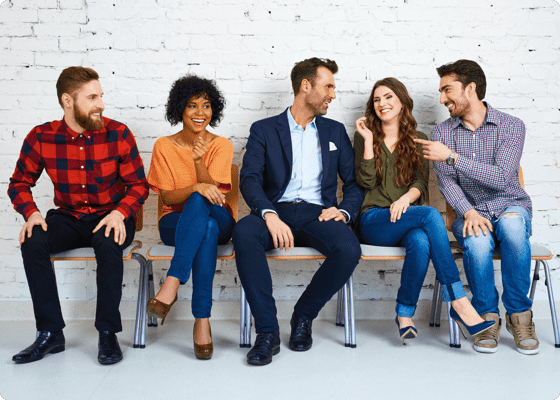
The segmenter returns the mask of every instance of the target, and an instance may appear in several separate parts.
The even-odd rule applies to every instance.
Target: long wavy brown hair
[[[374,85],[366,107],[366,126],[373,132],[373,150],[376,163],[376,181],[378,185],[382,183],[382,161],[380,155],[382,151],[384,152],[382,145],[385,135],[382,130],[382,123],[375,111],[374,106],[374,92],[379,86],[384,86],[392,90],[402,103],[402,108],[399,120],[399,137],[394,151],[397,157],[396,165],[397,171],[396,183],[400,187],[410,186],[417,176],[417,172],[426,174],[421,156],[418,151],[417,146],[413,139],[417,138],[416,131],[417,123],[412,114],[413,102],[405,86],[398,79],[390,77],[377,81]]]

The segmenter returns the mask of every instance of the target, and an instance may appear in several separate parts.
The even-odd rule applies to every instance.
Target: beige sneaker
[[[487,313],[480,316],[487,321],[495,321],[495,324],[490,328],[485,331],[480,333],[475,336],[475,341],[473,345],[474,350],[478,352],[485,353],[494,353],[498,350],[498,346],[499,334],[501,326],[501,320],[497,313]]]
[[[510,316],[506,314],[506,325],[507,329],[514,337],[518,353],[519,352],[528,355],[537,354],[539,350],[539,342],[536,335],[534,323],[532,321],[532,310],[528,310],[520,313],[515,313]]]

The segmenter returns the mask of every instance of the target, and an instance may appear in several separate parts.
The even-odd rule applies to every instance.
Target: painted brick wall
[[[528,134],[522,161],[527,189],[535,205],[533,242],[547,245],[555,255],[552,265],[555,286],[560,289],[560,230],[560,6],[553,0],[430,0],[280,0],[261,2],[238,0],[139,0],[132,2],[120,0],[5,0],[0,8],[0,183],[5,193],[0,198],[0,300],[27,300],[29,296],[17,239],[24,219],[15,213],[5,192],[24,138],[34,125],[63,117],[56,98],[55,81],[64,66],[83,65],[98,70],[105,93],[106,116],[126,123],[135,134],[147,171],[155,139],[178,131],[163,120],[164,106],[171,83],[182,74],[195,73],[216,80],[228,101],[224,120],[214,133],[230,138],[235,145],[235,162],[240,163],[251,122],[283,111],[292,101],[289,72],[295,62],[313,56],[336,59],[340,69],[337,78],[337,98],[329,109],[329,117],[343,122],[352,137],[354,121],[362,115],[373,82],[387,76],[396,76],[407,85],[415,102],[414,114],[422,131],[429,134],[434,125],[449,117],[446,109],[438,103],[437,66],[463,57],[480,62],[488,78],[487,101],[495,107],[525,120]],[[394,300],[400,279],[400,263],[389,262],[373,264],[361,262],[355,274],[356,298]],[[96,296],[94,263],[57,263],[57,274],[61,299],[90,300]],[[296,299],[320,263],[314,261],[299,263],[271,263],[277,299]],[[214,291],[215,301],[238,299],[238,281],[234,261],[219,262]],[[145,228],[138,236],[144,243],[144,250],[159,240],[156,226],[157,198],[153,192],[145,208]],[[33,192],[43,214],[52,206],[52,187],[47,176],[42,177]],[[131,261],[125,265],[124,300],[135,300],[137,291],[137,265]],[[444,203],[431,176],[431,204],[444,211]],[[156,282],[164,278],[168,263],[155,263]],[[540,286],[536,298],[545,299],[544,285]],[[424,283],[428,287],[433,280],[433,269]],[[189,289],[181,291],[182,297],[189,298]],[[421,294],[425,299],[432,295],[428,289]],[[241,216],[248,212],[242,203]]]

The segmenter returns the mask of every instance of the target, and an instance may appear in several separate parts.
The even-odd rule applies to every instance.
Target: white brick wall
[[[560,291],[560,231],[560,8],[554,0],[473,0],[467,4],[460,0],[404,1],[336,0],[278,0],[258,3],[244,0],[139,0],[135,2],[90,0],[5,0],[0,9],[0,180],[5,194],[23,139],[33,126],[63,116],[56,99],[55,82],[63,67],[78,64],[95,68],[100,74],[105,93],[106,115],[128,124],[137,139],[147,170],[152,146],[157,138],[177,131],[164,121],[164,106],[170,85],[178,76],[191,72],[215,79],[228,101],[224,120],[215,132],[231,139],[235,146],[235,162],[240,163],[251,122],[281,112],[292,100],[289,72],[295,62],[313,56],[335,59],[341,69],[337,77],[337,98],[329,110],[329,116],[344,123],[352,137],[354,121],[362,114],[373,83],[382,77],[396,76],[407,85],[415,102],[415,115],[422,130],[427,133],[449,115],[438,102],[436,66],[461,58],[472,58],[481,64],[488,78],[487,100],[495,107],[523,119],[527,126],[527,141],[522,161],[527,189],[535,203],[534,242],[548,245],[556,257],[551,263],[555,287]],[[29,299],[17,238],[23,220],[12,209],[6,194],[0,198],[0,218],[4,223],[0,235],[0,300]],[[355,275],[357,299],[394,300],[400,278],[400,263],[361,263]],[[61,299],[88,300],[95,299],[95,266],[91,263],[57,263],[57,274]],[[271,263],[277,299],[295,300],[318,266],[317,261],[302,263]],[[238,281],[234,261],[220,262],[215,280],[214,297],[217,301],[237,300]],[[145,228],[138,236],[144,243],[144,250],[159,240],[156,225],[157,197],[152,194],[145,208]],[[45,175],[33,191],[43,214],[52,206],[52,186]],[[137,288],[137,264],[126,263],[124,299],[135,300]],[[441,210],[445,207],[432,178],[431,203]],[[154,265],[157,282],[163,279],[169,264],[159,262]],[[545,300],[544,285],[540,285],[536,298]],[[433,269],[425,282],[428,288],[433,278]],[[425,290],[421,298],[430,298],[431,290]],[[190,297],[190,290],[181,290],[182,297]],[[244,203],[240,214],[248,213]]]

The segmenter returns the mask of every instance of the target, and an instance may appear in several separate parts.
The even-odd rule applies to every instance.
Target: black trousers
[[[315,318],[323,307],[346,282],[350,277],[359,261],[361,254],[360,244],[354,233],[342,221],[319,221],[318,218],[324,207],[307,203],[293,204],[279,203],[275,205],[281,220],[291,228],[296,246],[313,247],[327,257],[294,307],[294,311],[299,317],[311,320]],[[264,252],[273,248],[273,240],[262,217],[251,214],[242,219],[235,225],[232,238],[235,250],[237,269],[255,320],[256,333],[261,333],[279,330],[271,276],[266,257]]]
[[[113,230],[109,237],[105,237],[105,226],[95,233],[91,233],[105,215],[91,214],[79,219],[67,213],[57,210],[50,210],[45,218],[48,228],[46,232],[39,226],[34,226],[31,238],[26,238],[21,247],[24,266],[32,298],[37,330],[44,331],[55,331],[63,329],[65,325],[62,315],[54,269],[50,259],[50,254],[81,247],[94,247],[97,264],[97,304],[95,326],[98,331],[120,332],[122,328],[119,307],[122,294],[123,269],[122,250],[132,242],[135,231],[135,223],[132,217],[125,221],[126,233],[126,240],[122,246],[115,243]]]

